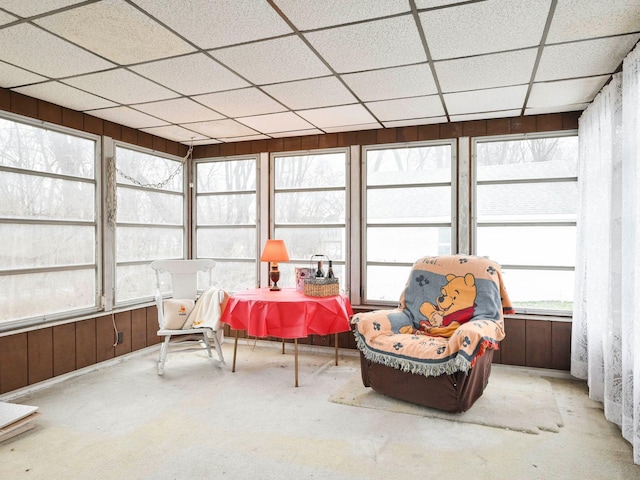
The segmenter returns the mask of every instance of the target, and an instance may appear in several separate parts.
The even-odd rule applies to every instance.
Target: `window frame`
[[[309,228],[344,228],[344,260],[331,258],[333,265],[343,267],[344,277],[338,275],[340,283],[340,289],[350,295],[351,263],[352,254],[350,240],[352,228],[350,220],[351,216],[352,162],[352,149],[345,147],[333,148],[275,152],[269,152],[269,211],[268,238],[279,238],[276,234],[278,228],[298,228],[302,229]],[[345,218],[344,223],[320,224],[322,223],[306,224],[300,226],[276,223],[275,218],[276,204],[275,199],[276,193],[289,192],[299,192],[302,191],[306,192],[329,191],[344,191],[344,211]],[[330,155],[333,154],[343,154],[345,160],[344,169],[345,175],[344,188],[333,187],[305,188],[288,188],[276,189],[276,173],[275,164],[277,158],[292,157]],[[304,267],[309,267],[312,259],[300,259],[292,258],[289,251],[290,262],[299,263]]]
[[[261,204],[260,201],[261,184],[260,179],[261,173],[260,158],[259,154],[250,154],[246,155],[239,155],[220,157],[211,157],[194,159],[192,163],[192,177],[191,200],[192,220],[191,233],[193,258],[211,258],[217,262],[225,262],[229,261],[243,263],[255,263],[255,269],[254,284],[259,286],[260,276],[260,263],[259,258],[261,245],[260,247]],[[235,258],[219,258],[211,256],[204,257],[200,257],[197,250],[198,242],[198,229],[203,227],[198,224],[198,212],[197,205],[198,197],[203,196],[245,194],[250,193],[255,194],[256,210],[255,214],[256,220],[255,225],[240,225],[244,228],[252,227],[255,229],[256,247],[253,259]],[[202,193],[198,192],[198,164],[213,163],[218,163],[243,160],[253,160],[255,163],[255,179],[256,181],[255,190],[233,190],[216,193],[210,192]],[[204,228],[214,230],[233,229],[239,225],[206,225]]]
[[[488,143],[557,138],[578,137],[578,129],[557,131],[476,137],[472,137],[471,168],[471,190],[470,194],[471,216],[471,254],[477,254],[478,220],[477,210],[478,202],[478,196],[477,189],[478,185],[503,185],[536,183],[579,182],[578,171],[575,176],[567,177],[549,177],[526,179],[496,180],[477,180],[477,147],[479,143]],[[563,227],[568,226],[577,227],[577,214],[576,219],[572,221],[566,220],[558,221],[544,220],[536,221],[532,220],[524,222],[480,222],[480,226],[502,227],[519,226],[551,226]],[[563,318],[572,316],[572,310],[544,309],[525,307],[515,307],[516,314],[531,316],[550,316]],[[566,271],[575,272],[575,261],[573,268],[566,266],[538,265],[518,265],[500,264],[505,270]]]
[[[188,191],[191,158],[186,158],[177,156],[117,140],[112,140],[112,157],[117,168],[117,152],[118,148],[182,163],[182,193],[165,191],[157,188],[147,188],[123,183],[118,181],[119,174],[115,172],[114,186],[115,190],[114,194],[117,199],[118,189],[121,185],[126,189],[156,192],[183,198],[182,215],[182,254],[180,258],[174,257],[161,259],[187,259],[190,245],[189,230],[189,208],[190,210]],[[117,297],[118,273],[118,266],[150,265],[152,260],[142,260],[119,262],[117,258],[118,238],[118,228],[121,224],[127,227],[158,228],[168,227],[178,229],[178,225],[142,224],[131,222],[118,222],[116,216],[116,223],[113,229],[113,238],[111,247],[113,254],[113,272],[111,289],[112,293],[111,301],[114,309],[122,309],[154,301],[154,295],[119,301]],[[105,209],[107,206],[105,201]]]
[[[46,272],[56,272],[94,269],[95,285],[93,306],[67,310],[60,312],[39,315],[15,319],[0,321],[0,332],[36,326],[45,323],[90,315],[102,310],[104,285],[103,280],[103,252],[104,246],[102,241],[103,231],[102,206],[103,199],[102,190],[102,151],[101,136],[44,121],[39,120],[0,110],[0,117],[4,120],[94,142],[94,162],[93,179],[85,179],[71,175],[37,171],[13,167],[0,166],[0,171],[92,184],[94,188],[94,216],[93,221],[68,220],[18,219],[1,218],[0,222],[4,224],[37,225],[69,225],[94,226],[94,264],[77,264],[75,270],[73,265],[68,265],[57,267],[35,267],[1,270],[0,275],[4,276]]]
[[[367,197],[369,189],[367,181],[367,159],[369,151],[418,148],[450,145],[451,151],[451,161],[450,182],[436,182],[427,184],[421,183],[401,184],[375,185],[373,189],[391,188],[430,187],[448,186],[450,189],[451,203],[450,230],[451,254],[457,253],[459,241],[458,236],[458,200],[457,196],[458,188],[458,139],[452,138],[426,141],[366,145],[362,147],[360,160],[361,170],[360,200],[361,204],[359,224],[361,232],[361,243],[362,247],[360,253],[361,263],[360,286],[360,304],[366,306],[397,306],[397,300],[381,300],[368,298],[367,280],[367,269],[369,265],[380,266],[391,265],[391,262],[367,262],[367,234],[369,226],[410,227],[444,227],[448,225],[444,222],[405,224],[407,223],[368,224]],[[394,262],[393,265],[407,267],[407,276],[411,267],[417,258],[412,261],[404,262]],[[399,292],[403,291],[400,285]]]

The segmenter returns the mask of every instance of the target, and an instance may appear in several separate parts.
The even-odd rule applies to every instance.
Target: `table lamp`
[[[277,282],[280,278],[280,273],[278,269],[278,262],[286,262],[290,260],[283,240],[268,239],[265,245],[261,257],[261,261],[271,262],[271,266],[269,274],[272,285],[270,289],[272,291],[277,291],[281,289],[278,287]]]

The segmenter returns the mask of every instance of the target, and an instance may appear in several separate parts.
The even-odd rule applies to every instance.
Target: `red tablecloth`
[[[267,288],[236,292],[230,297],[222,316],[221,321],[228,324],[235,330],[247,330],[249,335],[259,337],[273,336],[279,338],[304,338],[311,334],[326,335],[350,330],[349,317],[354,314],[347,296],[343,294],[327,297],[315,297],[307,296],[293,288],[285,288],[278,291],[271,291]]]

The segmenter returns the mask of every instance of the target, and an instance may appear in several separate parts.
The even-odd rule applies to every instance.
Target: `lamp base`
[[[270,288],[271,291],[278,291],[281,289],[280,288],[277,284],[277,282],[280,278],[280,273],[277,267],[277,265],[272,265],[272,268],[270,272],[269,272],[272,285]]]

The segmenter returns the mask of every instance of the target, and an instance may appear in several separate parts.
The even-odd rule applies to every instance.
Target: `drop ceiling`
[[[640,0],[173,0],[0,0],[0,87],[179,142],[198,145],[280,137],[583,110],[612,75],[640,38]]]

